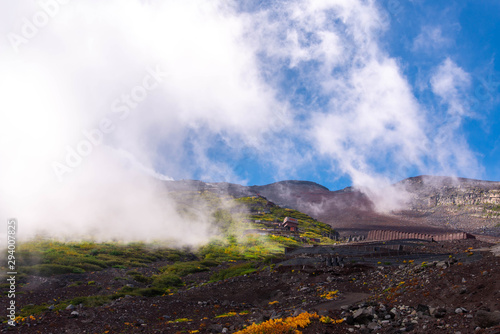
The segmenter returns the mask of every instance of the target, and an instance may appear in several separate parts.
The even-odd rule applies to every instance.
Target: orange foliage
[[[236,334],[287,334],[294,333],[292,334],[300,333],[296,328],[305,328],[311,323],[311,319],[317,319],[320,317],[315,313],[311,313],[305,312],[295,317],[288,317],[284,319],[275,319],[269,320],[260,324],[253,324],[242,330],[235,333]]]

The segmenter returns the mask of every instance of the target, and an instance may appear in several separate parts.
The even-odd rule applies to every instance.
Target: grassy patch
[[[223,269],[211,275],[210,280],[213,281],[217,281],[222,280],[233,277],[241,276],[257,271],[256,264],[252,262],[249,263],[244,263],[235,265],[230,267],[226,269]]]
[[[162,273],[162,274],[154,276],[153,277],[153,286],[157,288],[165,289],[173,287],[178,287],[183,286],[184,283],[180,277],[174,274],[170,273]]]
[[[97,295],[93,296],[87,296],[77,297],[71,300],[67,301],[68,304],[71,304],[76,306],[81,304],[86,307],[96,307],[104,305],[110,302],[112,298],[111,297],[110,295]]]
[[[152,281],[152,278],[144,275],[143,274],[136,271],[130,271],[126,274],[132,276],[132,278],[136,281],[141,283],[148,284]]]
[[[119,268],[144,267],[153,262],[159,260],[176,261],[182,261],[188,259],[193,256],[183,251],[164,248],[154,248],[141,243],[133,243],[129,244],[113,243],[75,242],[66,243],[55,241],[33,241],[20,244],[16,258],[19,267],[18,271],[22,273],[49,276],[58,274],[75,273],[79,273],[97,271],[107,268]]]
[[[139,289],[135,292],[139,295],[146,297],[152,297],[164,295],[166,293],[165,289],[154,287],[152,287],[150,288]]]
[[[297,241],[286,237],[268,236],[248,235],[238,240],[233,236],[229,236],[224,240],[214,240],[200,249],[198,255],[206,260],[221,262],[248,260],[260,261],[271,256],[283,254],[285,246],[294,245],[300,245]]]
[[[45,304],[39,305],[35,305],[31,304],[25,306],[20,310],[18,315],[22,317],[27,317],[31,315],[34,315],[47,311],[50,305],[43,303]]]
[[[190,262],[180,262],[164,267],[160,268],[160,270],[168,274],[172,274],[177,275],[181,277],[194,273],[207,271],[210,269],[199,261],[192,261]]]
[[[68,286],[70,287],[74,287],[82,285],[84,283],[81,281],[76,281],[70,285]]]

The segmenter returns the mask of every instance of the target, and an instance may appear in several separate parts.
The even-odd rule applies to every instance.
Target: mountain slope
[[[409,200],[405,208],[399,211],[383,214],[375,211],[372,201],[363,193],[350,187],[342,190],[333,191],[313,182],[288,180],[260,186],[245,186],[228,183],[208,183],[188,180],[176,181],[166,181],[167,188],[173,190],[187,190],[210,191],[217,193],[224,193],[236,197],[260,195],[281,206],[298,210],[330,225],[342,234],[365,234],[372,229],[391,229],[410,232],[429,233],[441,233],[453,230],[460,230],[477,234],[500,235],[500,228],[496,227],[500,222],[500,182],[496,182],[439,176],[418,176],[403,180],[395,184],[395,187],[405,192]]]

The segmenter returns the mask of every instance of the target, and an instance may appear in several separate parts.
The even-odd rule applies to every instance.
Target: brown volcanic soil
[[[346,255],[344,267],[310,266],[276,266],[273,270],[268,267],[249,275],[206,284],[210,272],[198,273],[185,277],[190,283],[175,294],[156,297],[124,297],[99,307],[82,307],[75,304],[75,310],[47,311],[23,322],[15,328],[3,324],[0,332],[39,333],[187,333],[197,331],[201,333],[232,333],[246,325],[273,317],[285,317],[304,311],[318,312],[336,319],[347,317],[348,321],[338,324],[323,324],[316,320],[305,329],[301,329],[303,333],[370,333],[369,329],[352,322],[351,316],[363,299],[362,309],[372,305],[381,317],[389,315],[388,310],[394,309],[397,314],[373,333],[399,333],[403,327],[409,333],[472,333],[476,327],[477,315],[480,310],[500,310],[500,274],[499,259],[486,250],[471,252],[471,248],[484,248],[490,245],[476,240],[466,240],[444,243],[409,242],[404,247],[410,254],[368,259],[354,263]],[[18,306],[49,304],[83,295],[110,294],[126,284],[143,285],[130,279],[114,279],[118,277],[126,277],[126,270],[112,269],[76,275],[62,275],[45,278],[34,276],[27,277],[16,299]],[[432,260],[422,266],[421,261],[428,260],[428,256],[435,256],[437,260],[446,260],[451,263],[448,268],[432,265]],[[154,273],[160,262],[145,268],[136,269],[147,275]],[[416,312],[420,304],[430,307],[434,316]],[[338,290],[337,297],[329,301],[321,296],[324,292]],[[500,333],[500,327],[479,330],[478,333]],[[357,248],[385,247],[373,244],[360,244]],[[339,252],[347,252],[354,246],[348,246],[335,248]],[[236,312],[232,316],[216,318],[226,312]],[[340,309],[344,305],[351,305],[350,310]],[[465,308],[459,314],[454,311],[460,307]],[[190,320],[185,322],[174,321],[183,318]],[[288,260],[297,261],[298,254]],[[76,280],[86,284],[75,285]],[[222,266],[211,269],[221,270]]]

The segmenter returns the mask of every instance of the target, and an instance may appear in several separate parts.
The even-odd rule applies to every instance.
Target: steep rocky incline
[[[408,210],[398,213],[402,216],[414,217],[426,221],[429,225],[462,230],[476,234],[499,235],[500,213],[500,182],[496,182],[458,178],[431,176],[420,176],[403,180],[397,184],[408,192],[411,198],[408,204]]]
[[[406,179],[398,183],[414,196],[411,205],[415,208],[428,208],[440,205],[500,205],[500,182],[496,182],[458,178],[431,176],[419,176]]]

